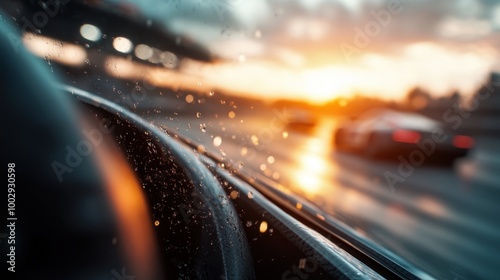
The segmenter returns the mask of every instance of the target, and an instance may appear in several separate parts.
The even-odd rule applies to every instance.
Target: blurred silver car
[[[408,155],[425,160],[430,159],[437,161],[450,162],[459,157],[465,157],[474,144],[474,139],[469,136],[456,134],[442,123],[419,114],[403,112],[385,109],[375,109],[356,119],[340,124],[335,133],[334,141],[338,151],[344,151],[360,153],[371,158],[395,158],[399,155]]]

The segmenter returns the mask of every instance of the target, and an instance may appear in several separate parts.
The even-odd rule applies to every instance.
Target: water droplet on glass
[[[215,137],[213,141],[213,145],[216,147],[219,147],[222,143],[222,138],[218,136],[216,137]]]
[[[231,191],[230,195],[231,199],[235,199],[239,196],[239,192],[234,190],[232,191]]]
[[[296,208],[299,210],[303,209],[302,208],[302,203],[298,202],[296,204]]]
[[[269,164],[273,164],[275,162],[275,158],[272,156],[268,156],[267,161]]]
[[[206,148],[202,145],[198,145],[200,146],[197,146],[197,151],[200,153],[205,153],[206,152]]]
[[[259,144],[259,140],[257,136],[256,135],[252,135],[251,137],[251,141],[254,145],[258,145]]]
[[[259,230],[261,233],[265,233],[267,231],[268,227],[268,225],[266,221],[262,221],[260,225]]]

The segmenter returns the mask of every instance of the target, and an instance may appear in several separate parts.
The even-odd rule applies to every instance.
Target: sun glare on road
[[[328,120],[322,120],[317,126],[313,132],[312,137],[306,141],[295,156],[296,160],[296,167],[290,172],[295,180],[296,186],[302,192],[311,198],[322,192],[322,189],[325,185],[325,177],[335,172],[330,162],[329,155],[330,157],[332,138],[332,129],[333,123]]]

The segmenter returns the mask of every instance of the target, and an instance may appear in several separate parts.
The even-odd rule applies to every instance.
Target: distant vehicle
[[[287,124],[287,128],[291,130],[305,132],[309,132],[316,126],[317,122],[317,118],[311,112],[304,109],[302,109],[294,108],[289,110],[290,117]]]
[[[361,117],[341,124],[335,133],[334,141],[338,150],[343,151],[359,153],[371,158],[395,158],[399,155],[410,155],[411,153],[418,154],[434,161],[451,162],[457,158],[466,156],[468,152],[474,145],[474,139],[469,136],[456,134],[439,122],[419,114],[402,112],[392,110],[376,109],[365,114]]]

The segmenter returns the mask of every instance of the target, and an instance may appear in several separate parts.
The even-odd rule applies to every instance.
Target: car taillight
[[[453,146],[460,148],[468,149],[472,147],[474,143],[474,139],[471,137],[462,135],[458,135],[453,138]]]
[[[419,132],[407,130],[395,130],[392,135],[392,139],[397,142],[408,143],[418,143],[421,138],[421,134]]]

